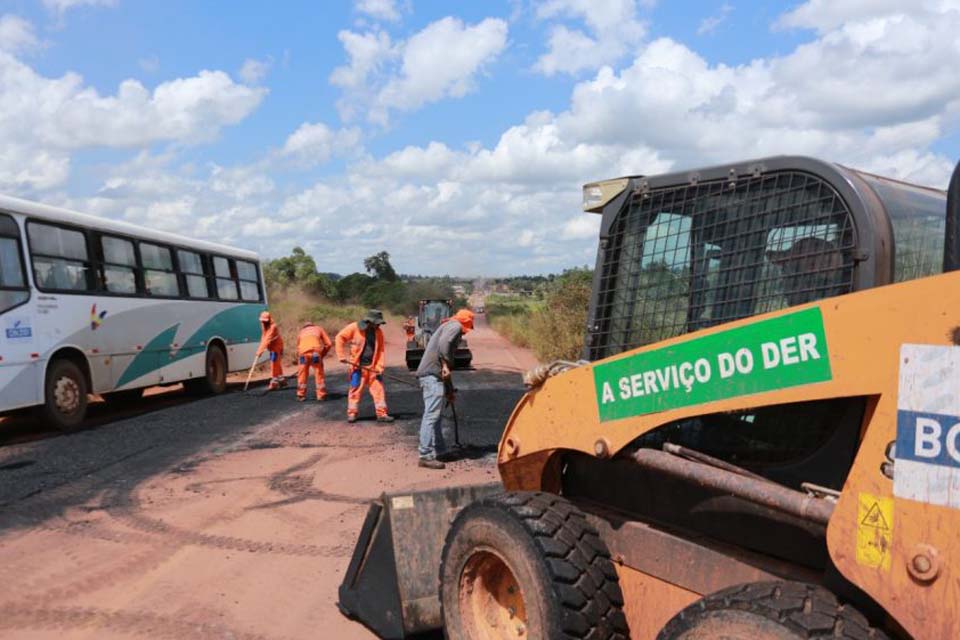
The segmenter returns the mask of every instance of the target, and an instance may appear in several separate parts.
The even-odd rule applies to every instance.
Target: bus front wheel
[[[207,351],[204,377],[187,381],[187,387],[191,392],[207,395],[214,395],[222,393],[226,390],[227,358],[222,348],[218,345],[213,345]]]
[[[71,360],[59,359],[51,364],[46,375],[44,402],[42,409],[42,415],[45,422],[63,431],[73,431],[81,425],[85,416],[88,402],[88,390],[85,376],[79,366]]]

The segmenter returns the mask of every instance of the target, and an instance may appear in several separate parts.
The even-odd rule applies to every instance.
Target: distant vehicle
[[[430,299],[432,300],[419,300],[419,311],[415,322],[413,337],[408,340],[406,350],[406,362],[409,370],[414,370],[419,366],[429,339],[444,320],[453,314],[453,303],[449,300]],[[461,339],[455,354],[455,368],[469,368],[472,362],[472,353],[467,346],[466,339]]]
[[[481,314],[485,312],[484,310],[484,306],[483,305],[479,305],[474,308],[474,312],[478,314]]]
[[[0,412],[38,405],[45,421],[65,431],[78,427],[84,419],[89,392],[111,400],[138,398],[145,387],[182,382],[196,391],[219,393],[225,389],[227,372],[249,367],[259,342],[258,316],[267,303],[257,254],[5,196],[0,196],[0,325]]]

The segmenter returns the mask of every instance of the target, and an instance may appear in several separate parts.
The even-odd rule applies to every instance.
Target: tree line
[[[403,276],[398,274],[391,263],[389,252],[383,251],[367,257],[363,262],[365,273],[356,272],[343,276],[318,271],[315,259],[300,247],[294,247],[291,255],[263,262],[263,271],[268,293],[295,290],[318,297],[333,303],[361,305],[370,308],[378,308],[399,315],[412,315],[416,313],[418,300],[436,298],[454,300],[456,307],[466,306],[466,300],[458,298],[454,291],[455,280],[448,277]]]

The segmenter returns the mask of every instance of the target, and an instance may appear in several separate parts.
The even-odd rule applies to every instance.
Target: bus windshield
[[[859,172],[863,179],[871,186],[886,208],[893,230],[895,254],[895,264],[894,281],[900,282],[942,273],[946,212],[946,193],[940,190],[928,188]]]
[[[24,270],[19,230],[14,220],[9,216],[0,214],[0,314],[27,301],[29,296]]]

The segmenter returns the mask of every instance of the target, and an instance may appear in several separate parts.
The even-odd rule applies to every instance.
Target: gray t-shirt
[[[452,369],[454,362],[454,356],[462,335],[462,326],[457,320],[450,320],[440,325],[428,342],[420,364],[416,372],[416,377],[434,376],[438,378],[441,376],[441,356]]]

